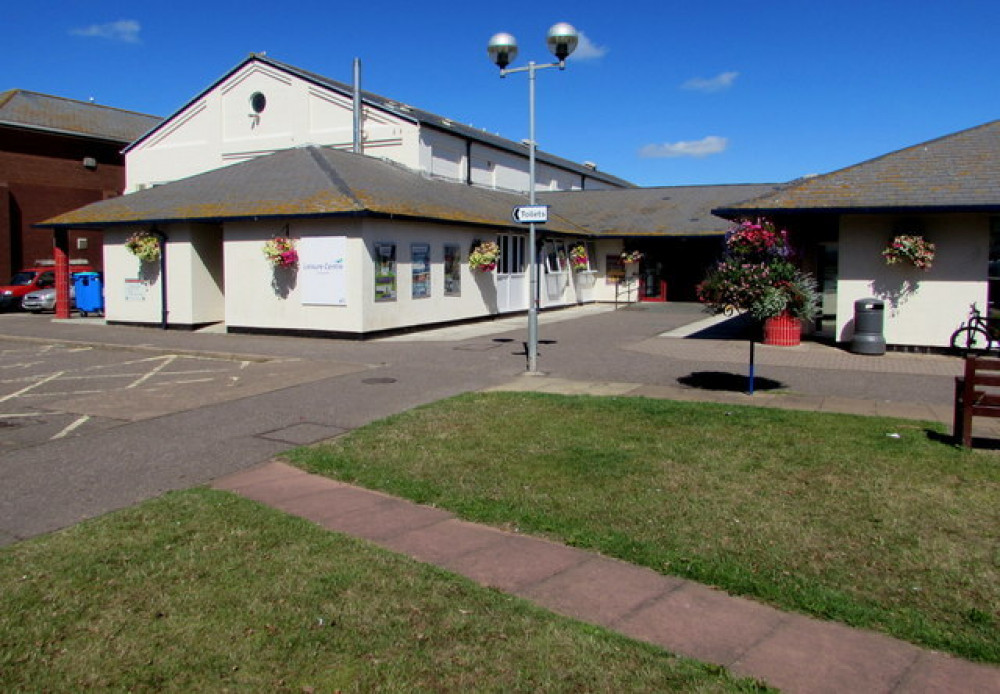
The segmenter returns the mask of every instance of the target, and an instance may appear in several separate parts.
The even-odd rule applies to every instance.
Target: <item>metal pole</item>
[[[538,319],[537,311],[538,279],[536,253],[536,232],[535,223],[531,222],[529,226],[529,251],[528,255],[530,279],[529,284],[530,292],[529,299],[528,342],[527,353],[529,374],[537,372]],[[535,63],[531,60],[528,72],[529,86],[529,204],[534,206],[536,201],[535,122]]]
[[[361,62],[359,58],[355,58],[353,64],[353,77],[354,81],[353,88],[353,152],[358,154],[362,153],[362,109],[361,86]]]

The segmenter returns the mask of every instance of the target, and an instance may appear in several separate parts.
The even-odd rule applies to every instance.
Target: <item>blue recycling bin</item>
[[[96,272],[78,272],[73,277],[73,281],[75,296],[75,304],[78,311],[85,316],[90,313],[104,313],[104,302],[102,282],[100,274]]]

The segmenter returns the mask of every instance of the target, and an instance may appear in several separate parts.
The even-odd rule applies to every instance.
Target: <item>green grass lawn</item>
[[[306,469],[448,509],[462,517],[545,536],[804,613],[882,631],[916,643],[986,662],[1000,663],[1000,457],[995,453],[962,451],[942,441],[943,427],[910,421],[635,398],[599,398],[510,393],[466,394],[367,426],[329,444],[293,451],[291,460]]]
[[[0,549],[0,691],[67,692],[85,690],[290,692],[545,691],[748,692],[762,689],[752,681],[731,679],[722,669],[685,660],[606,631],[558,617],[506,595],[226,493],[202,489],[176,493],[60,532]]]

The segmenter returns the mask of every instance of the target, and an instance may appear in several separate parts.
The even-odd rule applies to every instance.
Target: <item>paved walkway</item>
[[[678,654],[725,666],[736,675],[754,677],[787,692],[876,693],[912,694],[921,693],[1000,692],[1000,668],[972,663],[878,634],[782,611],[707,587],[577,549],[458,520],[446,512],[307,473],[277,461],[218,480],[214,485],[313,521],[330,530],[364,538],[380,546],[444,568],[483,584],[524,598],[560,614],[603,626]]]

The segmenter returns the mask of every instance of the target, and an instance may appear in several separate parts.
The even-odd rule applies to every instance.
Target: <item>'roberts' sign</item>
[[[546,223],[548,220],[548,205],[524,205],[513,208],[512,215],[513,220],[520,223]]]

